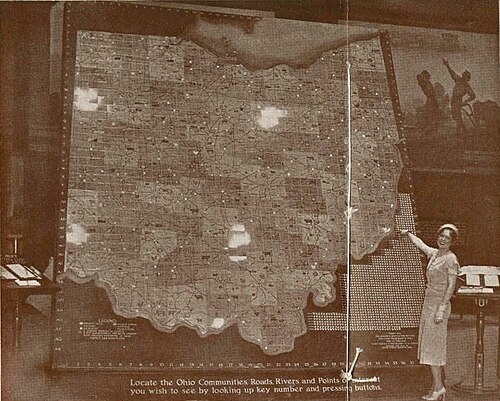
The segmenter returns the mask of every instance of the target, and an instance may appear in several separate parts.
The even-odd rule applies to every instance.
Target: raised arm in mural
[[[457,131],[459,135],[465,133],[465,126],[462,117],[462,107],[467,105],[476,98],[475,94],[469,83],[471,76],[470,72],[465,70],[460,77],[450,66],[449,63],[445,58],[443,62],[455,83],[452,94],[451,103],[451,109],[452,117],[455,121],[457,125]],[[464,101],[464,96],[468,95],[468,96]]]

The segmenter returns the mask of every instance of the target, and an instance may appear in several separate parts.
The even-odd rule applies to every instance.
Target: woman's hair
[[[455,243],[458,238],[458,230],[455,225],[449,224],[445,224],[439,228],[438,232],[438,236],[445,230],[449,230],[452,243]]]

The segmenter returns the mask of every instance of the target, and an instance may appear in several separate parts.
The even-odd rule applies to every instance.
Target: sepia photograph
[[[253,0],[117,1],[0,1],[0,123],[1,401],[225,401],[270,400],[323,401],[500,401],[500,2],[496,0]]]

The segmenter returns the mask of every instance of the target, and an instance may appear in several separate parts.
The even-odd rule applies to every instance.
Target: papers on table
[[[457,292],[460,294],[477,294],[492,293],[494,292],[493,288],[477,287],[473,287],[463,286],[459,288]]]
[[[2,279],[7,280],[12,280],[18,285],[24,287],[28,287],[39,286],[42,284],[38,281],[42,279],[42,274],[38,270],[33,267],[20,264],[16,263],[17,264],[8,264],[4,266],[1,266],[1,275]]]
[[[3,266],[1,266],[1,277],[2,279],[13,280],[17,279],[17,277],[13,275],[10,271]]]
[[[17,264],[7,264],[6,267],[16,278],[21,279],[29,280],[33,279],[37,280],[42,278],[42,274],[38,270],[33,267],[25,265]]]
[[[472,265],[469,265],[465,266],[461,266],[459,275],[470,274],[470,273],[475,274],[500,275],[500,267],[498,266],[486,266]]]
[[[23,280],[19,279],[14,282],[17,284],[17,285],[26,287],[31,286],[40,286],[41,284],[39,281],[35,280]]]
[[[468,273],[466,275],[466,285],[469,286],[480,286],[480,278],[478,274]]]
[[[499,277],[498,275],[484,275],[484,280],[486,288],[487,287],[498,287],[500,286]]]
[[[467,266],[463,266],[460,270],[459,275],[465,275],[467,287],[468,286],[499,287],[500,285],[499,279],[500,273],[500,267],[496,266],[482,266],[471,265]]]
[[[7,264],[6,266],[8,270],[10,270],[17,278],[22,279],[37,279],[41,278],[41,277],[37,275],[29,268],[20,264]]]

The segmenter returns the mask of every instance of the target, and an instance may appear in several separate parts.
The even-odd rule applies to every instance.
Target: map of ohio
[[[307,332],[303,312],[310,294],[315,305],[324,307],[335,299],[336,268],[347,263],[347,219],[350,215],[351,255],[358,259],[374,251],[393,228],[401,160],[395,144],[399,141],[386,82],[379,38],[362,40],[349,44],[351,121],[348,125],[347,46],[331,46],[305,65],[279,64],[262,68],[241,64],[233,54],[223,56],[186,38],[79,31],[77,41],[67,212],[65,275],[76,282],[94,281],[106,289],[116,313],[124,317],[146,317],[156,329],[170,333],[182,325],[196,330],[200,336],[216,334],[233,324],[245,340],[259,345],[265,354],[277,354],[293,350],[295,338]],[[352,204],[348,208],[349,184]],[[348,181],[348,166],[353,179]],[[349,165],[349,143],[352,150]]]

